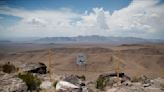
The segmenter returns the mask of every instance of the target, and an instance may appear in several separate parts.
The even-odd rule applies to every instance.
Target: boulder
[[[20,64],[19,67],[22,72],[28,72],[42,74],[46,74],[47,72],[47,66],[43,63],[22,63],[24,64]]]
[[[143,87],[148,87],[152,85],[149,83],[145,84],[143,84]]]
[[[56,91],[59,92],[70,92],[67,90],[73,90],[71,92],[74,90],[74,91],[77,92],[79,91],[75,91],[75,90],[79,90],[79,87],[69,82],[65,81],[59,81],[56,85]]]
[[[59,92],[89,92],[89,90],[85,83],[84,84],[84,80],[83,82],[80,77],[76,75],[69,75],[67,76],[66,76],[59,81],[57,82],[56,86],[56,90]]]
[[[81,80],[77,77],[79,76],[73,75],[69,75],[71,76],[65,76],[65,78],[63,80],[71,83],[77,86],[79,86],[81,84]]]

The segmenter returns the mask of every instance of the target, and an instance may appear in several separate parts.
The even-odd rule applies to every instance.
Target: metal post
[[[54,82],[54,80],[52,78],[52,70],[51,72],[52,64],[52,53],[50,48],[49,51],[47,52],[49,52],[48,56],[49,64],[49,74],[50,82]],[[55,92],[55,89],[52,89],[52,92]]]
[[[48,59],[49,61],[49,77],[51,82],[52,82],[51,73],[51,50],[49,49]]]
[[[119,85],[120,80],[119,79],[120,67],[120,60],[119,62],[120,58],[120,51],[118,51],[118,55],[117,66],[117,80]]]

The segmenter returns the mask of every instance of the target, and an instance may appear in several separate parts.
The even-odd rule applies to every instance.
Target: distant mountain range
[[[12,41],[6,40],[0,40],[0,43],[8,43]]]
[[[156,39],[145,39],[141,38],[129,37],[109,37],[94,35],[90,36],[84,36],[68,37],[49,37],[41,38],[37,40],[35,40],[36,42],[49,43],[107,43],[111,44],[109,43],[114,44],[129,44],[144,43],[164,43],[164,40]]]

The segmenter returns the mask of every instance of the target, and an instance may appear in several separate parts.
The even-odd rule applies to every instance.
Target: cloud
[[[159,0],[133,0],[128,6],[119,10],[117,10],[112,13],[109,11],[102,8],[93,8],[92,11],[88,12],[87,10],[83,13],[78,13],[72,10],[67,8],[63,8],[55,10],[28,10],[20,8],[11,8],[6,6],[0,7],[0,14],[2,14],[19,17],[21,18],[21,20],[16,22],[16,24],[7,28],[5,28],[5,32],[1,32],[1,36],[67,36],[88,35],[95,35],[116,36],[129,36],[147,38],[157,37],[155,38],[162,37],[163,34],[164,36],[164,13],[163,8],[164,10],[164,4],[159,4]]]
[[[133,0],[129,6],[122,9],[114,12],[111,16],[111,21],[109,21],[109,25],[111,25],[111,29],[116,30],[118,32],[117,30],[125,31],[125,35],[126,35],[126,31],[129,35],[135,36],[133,35],[136,35],[144,37],[144,33],[147,38],[147,35],[151,35],[150,36],[158,34],[158,33],[161,34],[161,33],[164,34],[163,30],[164,28],[164,16],[163,18],[164,11],[162,10],[164,7],[164,5],[163,4],[159,5],[159,1],[155,0],[134,0],[134,2]]]
[[[45,25],[47,23],[45,21],[39,18],[31,18],[26,21],[26,22],[34,25]]]
[[[105,29],[109,29],[108,25],[107,25],[106,21],[105,10],[104,12],[103,8],[99,8],[101,9],[96,9],[93,11],[97,12],[97,18],[96,16],[97,24],[98,24],[100,28]]]

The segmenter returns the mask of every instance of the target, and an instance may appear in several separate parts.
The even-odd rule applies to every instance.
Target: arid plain
[[[132,77],[137,76],[146,75],[152,78],[156,77],[160,77],[164,78],[164,44],[125,44],[121,45],[99,44],[48,44],[28,43],[6,43],[0,45],[1,52],[0,57],[0,63],[4,63],[9,62],[13,63],[15,66],[19,66],[19,63],[29,62],[40,62],[44,63],[48,66],[49,65],[48,58],[49,55],[48,50],[51,49],[51,59],[52,73],[62,75],[66,74],[70,74],[85,75],[87,79],[95,79],[101,74],[106,73],[115,72],[116,64],[117,64],[117,60],[111,58],[114,56],[116,56],[120,59],[119,64],[120,68],[120,72],[123,72]],[[76,57],[78,53],[83,53],[87,56],[86,62],[86,66],[78,66],[76,63]]]

